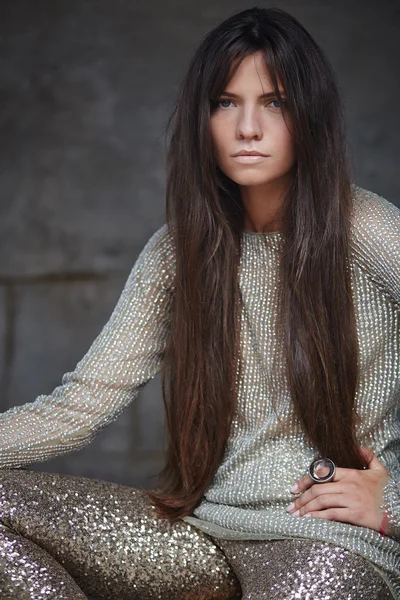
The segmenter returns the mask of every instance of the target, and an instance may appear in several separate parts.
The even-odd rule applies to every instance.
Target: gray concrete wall
[[[209,29],[234,11],[253,6],[254,2],[221,0],[149,2],[130,0],[2,0],[0,15],[0,411],[34,400],[39,394],[50,393],[60,382],[63,372],[72,370],[110,315],[138,253],[153,232],[164,222],[164,130],[178,85],[194,49]],[[334,1],[323,2],[277,1],[273,4],[289,11],[301,21],[327,53],[335,67],[346,104],[350,145],[353,151],[356,182],[400,204],[400,186],[397,174],[399,159],[399,42],[400,14],[398,0],[377,3]],[[163,412],[158,379],[147,385],[137,401],[83,450],[36,466],[41,469],[87,475],[134,485],[153,485],[153,477],[163,462]],[[260,1],[259,6],[273,5]]]

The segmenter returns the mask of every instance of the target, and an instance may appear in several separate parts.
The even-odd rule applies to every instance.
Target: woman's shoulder
[[[150,236],[143,249],[140,256],[144,261],[153,260],[159,262],[172,263],[174,262],[173,239],[168,224],[166,223],[160,227]]]
[[[173,281],[175,270],[175,254],[173,250],[173,240],[168,225],[166,223],[160,227],[150,236],[140,252],[132,268],[130,279],[137,281],[138,277],[144,286],[153,282],[157,282],[163,286],[171,287]]]
[[[172,251],[172,236],[169,228],[167,223],[165,223],[160,227],[149,237],[144,249],[150,252],[155,252]]]
[[[379,284],[384,286],[386,290],[396,301],[400,301],[400,208],[385,198],[376,193],[353,184],[352,188],[353,194],[351,238],[351,251],[354,261]]]

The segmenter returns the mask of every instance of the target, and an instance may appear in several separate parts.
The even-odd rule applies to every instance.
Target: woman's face
[[[270,187],[276,188],[276,184],[286,185],[292,179],[295,157],[292,136],[284,119],[284,109],[274,97],[272,84],[261,53],[256,53],[245,58],[219,98],[217,105],[212,111],[210,119],[211,132],[217,163],[223,172],[240,186],[262,186],[267,192]],[[255,151],[267,156],[255,158],[233,157],[242,150]],[[279,81],[279,88],[284,98],[285,94]],[[286,120],[290,126],[289,116],[286,114]],[[261,96],[271,93],[269,97]]]

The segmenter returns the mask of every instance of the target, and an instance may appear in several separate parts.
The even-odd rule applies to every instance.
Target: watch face
[[[312,480],[317,483],[321,483],[329,481],[333,479],[335,472],[335,463],[330,459],[321,457],[314,460],[311,464],[309,469],[309,473]]]

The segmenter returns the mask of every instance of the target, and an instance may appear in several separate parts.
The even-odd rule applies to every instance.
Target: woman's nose
[[[262,136],[262,128],[256,110],[249,108],[242,111],[238,118],[237,127],[237,136],[240,138],[246,138],[251,139],[255,137],[260,140]]]

